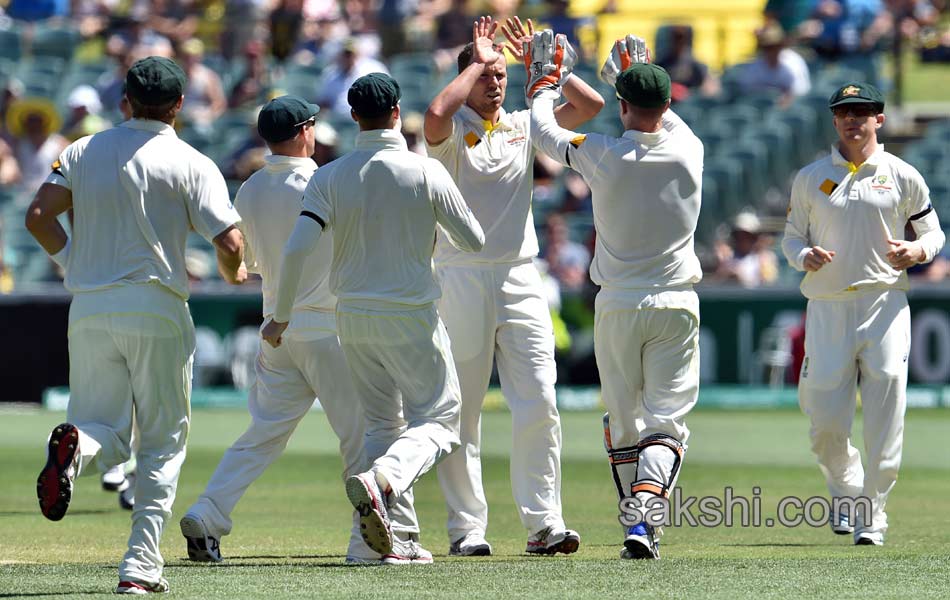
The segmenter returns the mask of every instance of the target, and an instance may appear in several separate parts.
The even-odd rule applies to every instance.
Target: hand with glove
[[[650,52],[644,39],[628,34],[624,39],[620,39],[616,41],[601,70],[600,75],[601,80],[613,87],[620,73],[635,63],[650,63],[652,59]]]
[[[561,87],[570,75],[577,60],[577,53],[563,34],[555,34],[549,29],[535,33],[530,41],[523,44],[523,58],[528,75],[525,89],[528,106],[536,95],[545,90],[553,90],[559,94]]]

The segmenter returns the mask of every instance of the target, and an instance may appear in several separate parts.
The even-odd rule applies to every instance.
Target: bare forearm
[[[232,226],[214,238],[213,243],[216,250],[216,255],[219,272],[228,283],[235,284],[243,283],[243,280],[239,279],[238,274],[243,263],[244,255],[244,238],[240,230],[236,226]]]
[[[427,141],[434,144],[442,141],[451,134],[452,126],[452,117],[463,105],[485,66],[479,63],[472,63],[439,93],[429,106],[425,114],[424,131]]]
[[[31,234],[49,255],[54,255],[64,248],[68,239],[66,232],[55,217],[50,219],[46,218],[32,219],[28,227]]]
[[[555,112],[558,124],[565,129],[574,129],[596,116],[604,106],[605,102],[602,96],[588,84],[574,74],[565,81],[562,91],[567,103],[560,106]]]

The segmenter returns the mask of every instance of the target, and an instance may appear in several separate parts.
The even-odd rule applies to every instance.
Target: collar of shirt
[[[513,130],[514,128],[511,122],[510,114],[505,111],[503,107],[499,109],[499,118],[497,123],[493,124],[489,121],[485,119],[473,109],[467,105],[463,104],[459,111],[459,113],[465,121],[475,126],[479,126],[489,135],[496,131],[504,131]]]
[[[881,163],[884,155],[884,144],[878,144],[875,152],[859,165],[855,165],[843,157],[837,145],[833,145],[831,150],[832,164],[836,166],[846,167],[850,173],[857,173],[864,165],[875,166]]]
[[[317,168],[315,162],[310,158],[286,156],[287,155],[268,155],[264,157],[266,168],[271,171],[276,171],[291,170],[297,168]]]
[[[118,126],[139,130],[148,131],[162,135],[176,135],[174,128],[170,125],[161,121],[155,120],[137,119],[133,118],[122,123]]]
[[[668,134],[667,130],[662,128],[657,132],[645,132],[634,130],[625,130],[621,137],[635,141],[645,146],[652,146],[656,145],[667,138]]]
[[[409,150],[405,139],[400,131],[393,129],[374,129],[376,130],[361,131],[358,133],[356,141],[356,148],[361,150],[384,149],[396,149]]]

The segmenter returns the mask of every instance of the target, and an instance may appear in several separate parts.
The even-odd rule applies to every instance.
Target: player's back
[[[65,284],[72,291],[89,291],[128,284],[158,282],[185,298],[188,294],[184,255],[187,234],[193,228],[209,240],[220,233],[220,221],[210,217],[217,211],[231,210],[226,184],[216,166],[206,157],[178,138],[170,126],[158,121],[131,120],[109,130],[78,140],[63,152],[61,167],[72,191],[74,212],[73,239]]]
[[[415,306],[429,304],[441,295],[432,273],[432,253],[435,236],[436,216],[426,177],[426,166],[435,161],[408,151],[400,133],[392,129],[360,132],[356,150],[324,166],[314,174],[308,194],[315,188],[324,198],[330,210],[330,220],[334,241],[331,289],[342,304],[374,308],[393,304]]]
[[[234,203],[242,218],[242,229],[246,237],[246,260],[249,269],[262,275],[263,309],[265,316],[274,312],[283,249],[301,212],[301,202],[304,191],[317,166],[311,159],[278,155],[265,156],[265,166],[251,175],[239,190]],[[294,304],[295,309],[333,310],[337,301],[329,291],[330,258],[332,254],[332,234],[326,233],[319,240],[315,251],[305,259],[300,282]]]
[[[701,269],[694,251],[694,235],[700,211],[703,150],[701,142],[687,131],[676,135],[662,129],[658,134],[627,131],[621,139],[589,134],[583,144],[591,146],[589,155],[596,158],[599,153],[593,177],[586,178],[591,188],[594,218],[597,235],[594,258],[591,267],[591,279],[599,285],[626,288],[671,287],[700,281]]]

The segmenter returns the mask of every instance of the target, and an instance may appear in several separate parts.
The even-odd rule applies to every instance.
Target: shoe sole
[[[382,555],[392,553],[392,532],[388,522],[379,509],[381,501],[357,475],[346,480],[346,491],[348,499],[359,514],[360,532],[363,539],[372,550]]]
[[[215,557],[207,548],[207,537],[202,523],[198,520],[189,516],[185,516],[180,521],[180,529],[182,534],[186,540],[189,559],[196,562],[222,562],[223,559]]]
[[[407,565],[430,565],[434,563],[433,559],[411,559],[402,557],[388,556],[390,557],[385,557],[381,560],[381,564],[390,566]]]
[[[67,511],[71,500],[72,482],[67,473],[75,458],[78,449],[79,437],[78,430],[73,424],[63,423],[55,428],[52,433],[48,445],[48,458],[46,464],[37,478],[37,494],[41,511],[46,518],[52,521],[62,520]]]
[[[641,536],[630,536],[624,542],[624,546],[628,553],[630,559],[658,559],[659,557],[651,549],[649,540]]]
[[[550,546],[534,548],[526,548],[525,552],[529,554],[548,556],[559,553],[564,554],[570,554],[574,553],[578,550],[580,543],[580,538],[576,535],[568,535],[562,540]]]
[[[490,546],[484,545],[486,546],[478,546],[470,550],[464,552],[458,551],[453,552],[450,549],[449,556],[458,557],[472,557],[491,556],[492,552]]]
[[[865,537],[861,537],[856,540],[855,543],[856,546],[875,546],[884,545],[876,543],[873,539]]]
[[[841,527],[831,527],[833,533],[837,535],[851,535],[854,531],[853,527],[849,527],[845,528]]]

